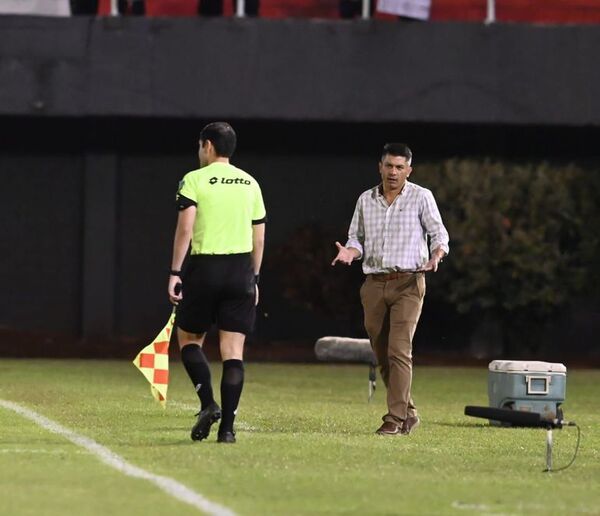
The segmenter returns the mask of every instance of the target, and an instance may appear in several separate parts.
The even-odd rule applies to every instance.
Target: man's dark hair
[[[386,143],[383,148],[381,158],[383,159],[386,155],[397,156],[405,157],[407,162],[410,164],[412,159],[412,152],[408,146],[404,143]]]
[[[232,127],[227,122],[215,122],[207,125],[203,128],[200,134],[200,139],[203,143],[210,140],[215,149],[216,153],[219,157],[231,158],[235,150],[237,139],[236,134]]]

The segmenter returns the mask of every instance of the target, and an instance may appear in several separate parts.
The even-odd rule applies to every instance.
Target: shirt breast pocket
[[[410,233],[417,230],[421,227],[421,223],[418,211],[409,205],[399,210],[398,217],[398,223],[400,231],[405,231]]]

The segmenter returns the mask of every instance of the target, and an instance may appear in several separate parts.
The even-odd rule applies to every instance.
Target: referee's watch
[[[181,277],[181,271],[179,270],[175,270],[171,269],[170,271],[170,275],[175,276]]]

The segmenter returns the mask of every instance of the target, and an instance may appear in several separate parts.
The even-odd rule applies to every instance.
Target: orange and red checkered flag
[[[174,310],[167,323],[151,344],[143,348],[132,362],[142,373],[150,383],[151,391],[154,398],[165,408],[166,404],[169,375],[169,357],[168,352],[170,339],[174,323],[175,315]]]

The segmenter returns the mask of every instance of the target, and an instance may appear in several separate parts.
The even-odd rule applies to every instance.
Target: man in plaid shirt
[[[349,266],[354,260],[363,259],[362,267],[366,277],[360,291],[364,314],[364,324],[379,365],[382,378],[386,386],[388,411],[383,417],[383,423],[376,433],[382,435],[407,435],[421,423],[411,396],[412,370],[412,340],[421,312],[425,291],[425,271],[436,272],[442,259],[449,251],[449,238],[431,191],[408,181],[411,171],[412,152],[407,145],[400,143],[389,143],[384,146],[379,167],[382,183],[362,193],[357,202],[345,247],[336,241],[338,253],[331,265],[340,262]]]

